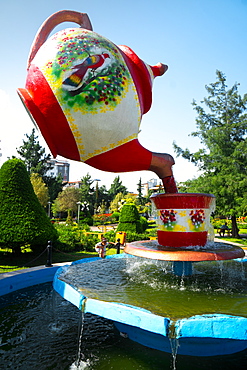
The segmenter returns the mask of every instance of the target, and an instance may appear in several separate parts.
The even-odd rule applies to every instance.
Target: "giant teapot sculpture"
[[[71,11],[59,11],[48,18],[43,24],[38,32],[32,45],[28,62],[28,71],[25,89],[19,88],[18,92],[33,121],[37,124],[54,157],[58,155],[74,160],[81,161],[101,170],[113,172],[123,172],[145,170],[150,170],[156,173],[162,180],[167,192],[173,192],[177,191],[171,168],[174,163],[173,159],[169,154],[153,153],[143,147],[137,139],[142,116],[150,109],[152,101],[152,82],[155,77],[164,74],[168,67],[160,63],[155,66],[150,66],[145,63],[127,46],[117,46],[109,40],[94,32],[87,14]],[[80,27],[68,28],[58,32],[48,38],[51,31],[59,24],[66,21],[78,23]]]

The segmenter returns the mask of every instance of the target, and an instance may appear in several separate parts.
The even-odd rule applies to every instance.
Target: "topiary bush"
[[[142,232],[142,228],[140,220],[140,216],[138,212],[137,207],[133,204],[129,203],[125,203],[122,208],[119,219],[119,223],[117,229],[117,231],[128,231],[136,233],[140,233]]]
[[[113,212],[111,218],[112,216],[112,221],[114,222],[118,222],[119,221],[120,213],[121,212]]]
[[[32,251],[41,250],[47,247],[48,240],[55,242],[58,236],[56,231],[34,192],[29,176],[23,161],[15,158],[7,161],[3,164],[0,170],[0,245],[10,248],[17,253],[21,253],[21,247],[29,244]]]

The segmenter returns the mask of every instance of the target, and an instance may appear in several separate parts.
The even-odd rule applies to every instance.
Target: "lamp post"
[[[48,216],[50,219],[51,215],[51,203],[52,202],[48,201]]]
[[[79,201],[76,203],[78,207],[77,213],[78,211],[77,216],[77,220],[79,226],[80,211],[80,207],[82,203]]]

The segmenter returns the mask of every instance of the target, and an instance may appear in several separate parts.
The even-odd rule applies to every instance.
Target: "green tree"
[[[43,207],[47,207],[48,199],[49,201],[49,196],[48,189],[42,178],[39,174],[35,173],[32,173],[30,177],[30,180],[33,187],[35,193],[39,201]]]
[[[26,134],[27,141],[23,140],[23,145],[18,149],[17,147],[17,152],[26,165],[27,170],[29,174],[33,173],[38,173],[43,177],[48,170],[52,168],[51,164],[48,162],[51,158],[50,154],[47,155],[44,148],[40,144],[35,135],[35,129],[33,129],[31,135]]]
[[[53,207],[52,205],[52,210],[54,213],[61,212],[66,212],[68,213],[67,222],[71,222],[72,220],[73,212],[76,213],[78,209],[78,207],[77,202],[81,201],[81,194],[79,189],[77,188],[72,187],[68,187],[60,193],[54,202]]]
[[[138,184],[137,184],[138,200],[139,204],[142,204],[143,199],[142,192],[142,182],[140,177]]]
[[[81,202],[86,204],[87,203],[91,215],[94,214],[94,207],[96,194],[95,196],[94,192],[94,188],[92,185],[94,181],[89,174],[88,172],[87,175],[82,178],[81,181],[81,186],[80,190],[81,198]]]
[[[101,185],[103,186],[98,187],[97,202],[99,209],[100,207],[100,212],[103,213],[105,213],[106,209],[108,209],[110,205],[110,202],[111,198],[108,191],[107,190],[105,185]],[[103,208],[105,208],[105,211],[103,212]]]
[[[182,149],[174,143],[174,147],[177,155],[181,155],[195,164],[202,171],[202,175],[197,179],[191,181],[188,187],[189,192],[192,189],[202,192],[213,193],[216,197],[217,213],[227,216],[231,216],[233,237],[238,237],[238,232],[236,220],[237,216],[242,214],[246,206],[247,198],[247,140],[246,136],[247,132],[247,93],[242,98],[238,92],[238,84],[236,83],[229,89],[227,88],[225,75],[221,72],[216,70],[217,81],[205,87],[209,96],[205,98],[200,102],[206,106],[206,110],[193,100],[193,106],[197,114],[196,123],[197,131],[192,133],[192,136],[200,138],[203,147],[194,153],[190,153],[189,149]]]
[[[137,207],[138,203],[138,199],[136,195],[137,194],[130,193],[128,193],[124,195],[124,199],[125,203],[131,203],[136,205]]]
[[[138,197],[137,195],[138,206],[140,207],[139,211],[142,211],[144,207],[145,204],[149,201],[149,197],[144,197],[142,193],[143,189],[143,187],[142,182],[140,177],[138,184],[137,183],[137,187]]]
[[[29,245],[33,251],[47,247],[47,240],[55,241],[57,238],[57,233],[46,214],[37,197],[35,194],[24,163],[20,159],[14,158],[5,162],[2,166],[0,170],[0,245],[11,248],[15,253],[21,253],[21,246]]]
[[[110,211],[113,212],[120,212],[121,209],[124,203],[125,202],[123,192],[122,194],[121,192],[117,194],[114,198],[110,204]]]
[[[109,194],[111,198],[112,201],[114,198],[118,193],[127,194],[127,188],[123,185],[121,179],[120,181],[120,176],[117,176],[113,181],[109,190]]]
[[[108,208],[110,203],[109,199],[109,195],[105,185],[99,186],[98,180],[92,179],[88,172],[87,175],[82,178],[81,181],[81,186],[80,190],[81,194],[81,199],[82,203],[87,203],[91,214],[92,215],[99,210],[103,203],[106,209],[107,208]]]
[[[50,201],[52,202],[56,199],[58,195],[62,190],[63,186],[62,182],[63,182],[62,178],[60,174],[57,178],[46,175],[47,171],[51,169],[53,165],[50,163],[51,155],[45,153],[45,148],[42,147],[37,139],[38,139],[38,136],[35,136],[35,129],[33,129],[31,135],[26,134],[27,140],[23,140],[23,145],[16,150],[26,165],[28,173],[37,173],[42,176],[45,183],[48,187]]]
[[[52,202],[56,199],[58,195],[63,189],[64,184],[63,183],[62,174],[61,176],[60,172],[56,178],[55,177],[43,176],[43,179],[48,188],[49,196],[50,201]]]

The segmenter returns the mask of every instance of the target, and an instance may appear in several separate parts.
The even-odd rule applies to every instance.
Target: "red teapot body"
[[[41,27],[35,39],[28,62],[28,71],[25,89],[18,89],[19,94],[32,119],[39,128],[47,143],[54,157],[58,155],[74,160],[85,162],[99,169],[114,172],[120,172],[152,169],[153,153],[142,147],[138,140],[138,134],[142,116],[150,109],[152,101],[152,83],[155,76],[162,75],[168,67],[160,63],[153,67],[146,64],[128,46],[118,46],[102,36],[94,32],[89,19],[86,14],[70,11],[62,11],[52,15]],[[82,27],[68,28],[58,32],[48,38],[51,30],[58,24],[68,20],[78,23]],[[172,160],[168,159],[170,169]]]

